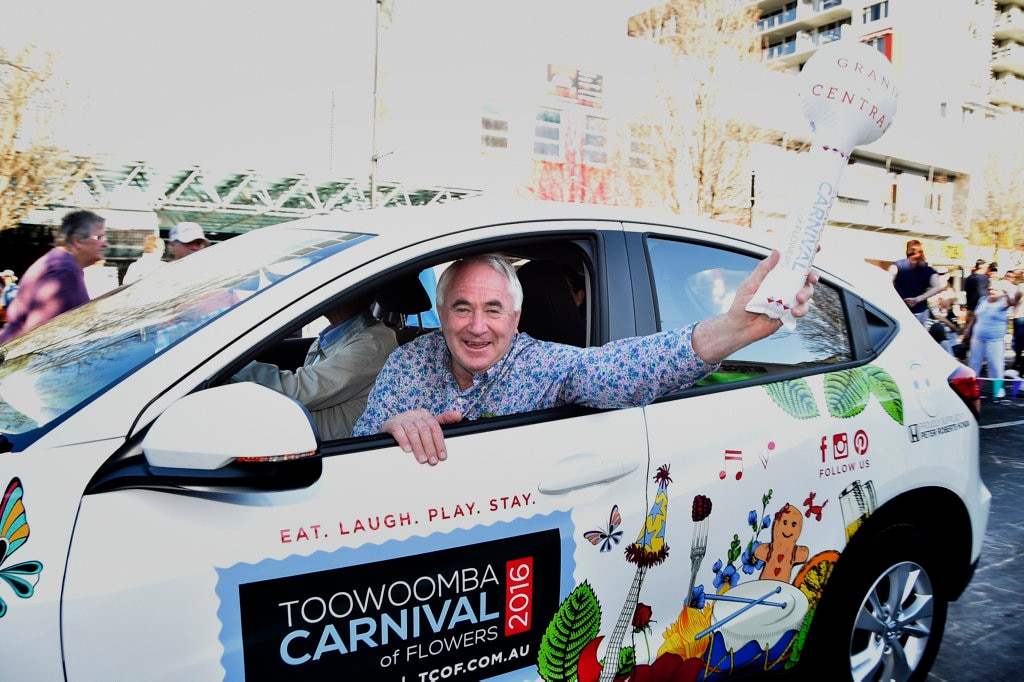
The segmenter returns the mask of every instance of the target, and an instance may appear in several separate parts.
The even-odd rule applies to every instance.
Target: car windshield
[[[0,428],[8,448],[17,435],[44,429],[228,310],[320,260],[369,237],[362,234],[267,227],[195,253],[163,267],[140,280],[94,300],[12,340],[0,348]]]

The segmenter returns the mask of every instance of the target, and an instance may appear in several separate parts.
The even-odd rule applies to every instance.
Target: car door
[[[646,574],[636,601],[651,606],[644,618],[659,625],[652,633],[631,634],[637,665],[711,671],[724,676],[759,670],[784,670],[797,660],[823,579],[842,549],[846,524],[855,523],[871,490],[869,431],[877,438],[883,428],[900,435],[901,426],[874,403],[855,419],[840,421],[809,407],[819,400],[824,374],[853,357],[840,291],[824,283],[815,288],[815,310],[792,332],[784,330],[735,354],[698,387],[660,400],[645,408],[652,466],[671,466],[671,512],[665,522],[671,554]],[[763,256],[742,250],[742,244],[720,240],[695,241],[638,231],[630,235],[636,262],[647,263],[647,272],[634,267],[637,300],[650,300],[657,329],[679,328],[727,310],[739,284]]]
[[[436,468],[422,467],[395,446],[380,446],[324,458],[322,478],[306,490],[251,492],[162,491],[130,489],[85,496],[71,551],[63,612],[66,666],[70,679],[95,679],[113,671],[135,679],[336,679],[340,670],[363,679],[417,679],[421,673],[487,664],[495,675],[535,665],[542,632],[575,573],[577,544],[584,553],[581,563],[606,557],[581,536],[593,528],[613,533],[606,525],[616,485],[643,487],[646,459],[642,410],[634,409],[450,437],[448,461]]]
[[[534,679],[576,654],[578,639],[550,629],[576,597],[581,575],[610,602],[624,602],[633,566],[621,560],[623,533],[644,532],[657,487],[648,460],[644,410],[637,408],[604,412],[558,410],[457,425],[447,429],[448,460],[436,467],[421,466],[384,436],[326,443],[310,486],[290,486],[267,477],[259,488],[191,482],[186,477],[110,475],[83,497],[70,549],[62,610],[65,665],[69,679],[339,679],[411,680],[464,679]],[[621,285],[608,297],[608,272],[624,276],[621,234],[602,238],[594,227],[592,306],[605,338],[610,328],[633,327],[632,312]],[[482,246],[510,239],[508,228],[496,226],[442,243],[417,246],[357,269],[343,281],[356,284],[479,239]],[[256,416],[234,428],[223,414],[193,425],[198,439],[227,428],[241,451],[287,421],[283,410],[279,418]],[[600,614],[588,644],[619,621],[617,607]],[[138,461],[141,445],[133,442],[122,455],[125,462]],[[259,340],[243,337],[225,352],[259,346]],[[300,316],[293,309],[280,314],[291,323]],[[552,233],[558,226],[538,226],[536,231]]]

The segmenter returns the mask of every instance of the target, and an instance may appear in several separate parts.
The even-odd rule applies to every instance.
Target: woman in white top
[[[980,299],[965,333],[970,334],[970,347],[968,359],[968,365],[979,377],[983,363],[988,363],[988,376],[993,382],[993,398],[998,399],[1005,397],[1004,383],[1005,357],[1006,352],[1005,341],[1008,330],[1008,314],[1010,303],[1005,289],[998,281],[990,280],[987,297]]]
[[[140,258],[129,265],[123,279],[123,285],[136,281],[145,275],[157,270],[164,265],[162,260],[165,250],[165,243],[160,237],[154,234],[144,236],[143,245],[143,252]]]

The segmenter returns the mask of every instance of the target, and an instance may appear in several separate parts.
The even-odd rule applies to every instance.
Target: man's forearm
[[[720,363],[733,353],[749,344],[751,340],[745,330],[732,323],[725,313],[702,321],[695,326],[692,337],[692,344],[694,351],[702,361],[711,365],[716,365]]]

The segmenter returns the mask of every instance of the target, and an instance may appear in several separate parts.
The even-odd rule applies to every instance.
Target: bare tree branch
[[[1016,141],[1020,133],[1012,115],[986,123],[988,141],[984,143],[984,148],[990,150],[985,160],[984,170],[978,180],[979,188],[971,193],[974,203],[970,239],[971,243],[990,244],[996,249],[1007,248],[1014,250],[1024,248],[1024,150]]]
[[[85,178],[96,165],[91,159],[72,155],[51,143],[47,129],[26,130],[26,116],[42,108],[39,99],[48,93],[47,86],[51,73],[51,61],[39,69],[30,65],[32,47],[26,47],[12,58],[4,48],[0,48],[0,230],[17,227],[29,212],[56,202],[68,196],[74,187]]]
[[[736,113],[725,109],[722,93],[736,85],[737,70],[743,65],[761,61],[760,43],[755,28],[759,12],[752,3],[736,3],[729,0],[672,0],[663,7],[664,14],[675,26],[675,34],[667,40],[676,58],[676,68],[683,76],[666,95],[673,135],[681,141],[682,163],[688,163],[689,177],[687,203],[696,214],[742,223],[748,215],[746,171],[751,145],[761,139],[758,129],[736,118]]]

